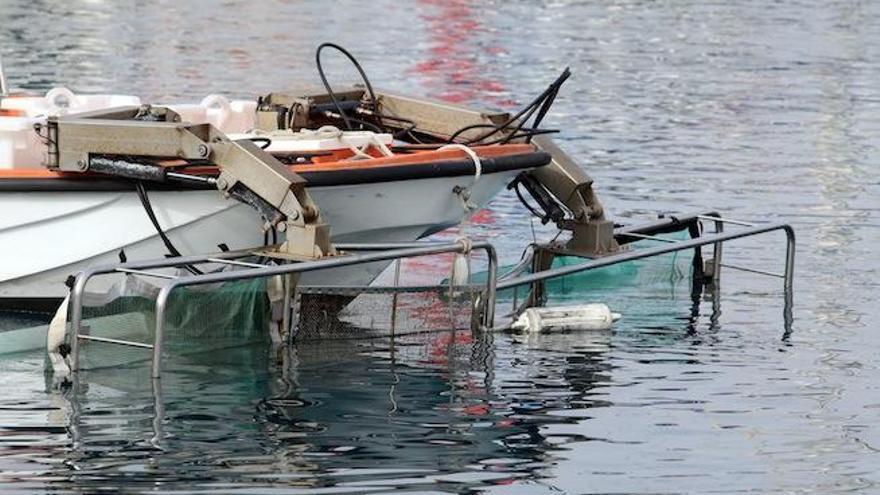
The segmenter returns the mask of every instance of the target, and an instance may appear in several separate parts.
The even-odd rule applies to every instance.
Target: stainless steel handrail
[[[496,297],[497,269],[497,254],[492,244],[482,241],[473,243],[469,246],[462,242],[446,243],[399,243],[370,245],[362,244],[345,246],[350,250],[377,251],[364,254],[351,254],[311,261],[273,266],[251,267],[240,270],[199,274],[174,278],[161,288],[156,299],[153,359],[151,373],[154,378],[161,377],[162,350],[166,308],[172,292],[181,287],[293,274],[365,263],[453,252],[464,252],[470,249],[485,251],[489,260],[482,323],[487,328],[493,326]],[[83,294],[89,279],[99,275],[123,272],[132,274],[145,269],[177,267],[190,265],[222,262],[254,255],[254,250],[240,250],[204,255],[126,263],[119,265],[95,267],[84,270],[77,275],[71,291],[71,363],[73,371],[79,371],[79,339],[86,337],[81,335]],[[144,344],[132,343],[144,348]]]
[[[714,277],[719,277],[721,246],[724,242],[765,233],[783,230],[787,239],[784,277],[784,287],[786,295],[786,321],[790,321],[795,249],[795,232],[788,224],[771,224],[724,232],[719,224],[716,233],[673,242],[660,246],[623,252],[587,261],[581,264],[558,267],[531,274],[499,278],[497,254],[492,244],[486,241],[474,242],[435,243],[431,242],[363,244],[338,244],[340,251],[348,254],[317,260],[271,266],[235,261],[241,258],[258,255],[259,251],[252,249],[233,251],[204,255],[126,263],[86,269],[77,275],[71,291],[71,362],[74,372],[79,368],[79,344],[82,321],[82,300],[86,285],[93,276],[111,273],[140,273],[144,270],[214,263],[229,263],[244,267],[240,270],[206,273],[172,278],[160,290],[156,299],[155,328],[151,374],[155,379],[161,376],[162,354],[167,306],[172,292],[181,287],[294,274],[352,265],[453,252],[464,252],[470,249],[482,250],[487,253],[488,269],[483,307],[482,325],[487,328],[493,327],[497,291],[525,285],[533,286],[547,280],[617,264],[679,251],[692,249],[711,244],[716,248]],[[642,237],[647,228],[637,227],[630,229],[621,229],[616,235]],[[657,224],[661,229],[681,224],[685,219],[675,219],[673,224],[663,223]],[[713,215],[702,220],[722,222],[726,220]],[[771,274],[760,270],[749,269],[754,273]],[[696,217],[688,217],[686,222],[697,221]],[[142,348],[148,345],[134,343]],[[392,292],[404,289],[391,288]]]
[[[626,262],[694,248],[710,244],[715,244],[736,239],[778,230],[783,230],[787,238],[787,246],[784,277],[786,290],[792,290],[793,278],[795,243],[795,236],[793,228],[786,224],[774,224],[765,226],[757,227],[736,231],[702,236],[655,247],[630,251],[591,260],[582,264],[565,266],[501,281],[497,286],[497,291],[515,287],[530,284],[594,269]]]

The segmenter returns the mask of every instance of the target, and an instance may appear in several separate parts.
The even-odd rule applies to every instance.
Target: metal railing
[[[647,239],[664,242],[658,246],[629,250],[586,261],[580,264],[563,266],[526,274],[521,270],[515,270],[499,277],[497,254],[493,245],[488,242],[425,243],[337,244],[338,248],[344,255],[312,261],[271,265],[242,260],[242,258],[263,256],[266,252],[250,249],[88,268],[77,275],[70,295],[71,349],[71,366],[74,372],[79,370],[80,339],[152,349],[151,376],[158,379],[161,375],[167,307],[174,290],[184,287],[277,276],[284,276],[285,290],[282,328],[289,333],[290,326],[292,290],[289,276],[318,270],[444,253],[462,253],[473,249],[485,251],[488,259],[488,270],[483,295],[480,300],[481,326],[486,329],[494,328],[497,290],[529,286],[533,291],[545,281],[622,263],[693,249],[695,269],[702,270],[700,247],[714,245],[711,279],[718,282],[722,267],[783,278],[785,294],[785,320],[790,327],[795,249],[795,233],[788,224],[757,225],[721,217],[718,213],[673,217],[643,226],[615,229],[615,237],[623,244],[637,240]],[[155,302],[155,331],[152,344],[82,335],[83,295],[88,282],[94,277],[111,273],[133,274],[167,280],[160,289]],[[784,272],[780,274],[722,263],[722,246],[725,242],[783,230],[787,240]],[[237,268],[232,270],[180,276],[154,270],[185,267],[201,264],[221,264]],[[393,292],[427,288],[399,286],[393,286],[345,286],[351,290],[360,289],[364,292]],[[685,230],[691,232],[691,238],[679,240],[660,237],[656,235]],[[701,221],[715,222],[715,233],[703,235]],[[724,224],[738,225],[744,228],[724,232]],[[443,289],[444,285],[437,285],[433,288]]]
[[[173,292],[182,287],[304,273],[323,269],[445,253],[460,253],[472,249],[485,251],[488,258],[488,273],[482,311],[482,324],[486,327],[493,326],[497,275],[497,253],[489,242],[474,242],[469,246],[461,242],[449,243],[412,243],[369,245],[338,245],[340,249],[346,248],[350,251],[378,251],[365,254],[349,254],[336,257],[274,266],[240,262],[236,264],[244,269],[177,277],[149,270],[212,263],[232,263],[238,259],[256,255],[253,250],[230,251],[201,256],[195,256],[127,263],[120,265],[91,268],[77,274],[71,293],[71,364],[74,372],[79,371],[79,340],[100,340],[81,333],[83,294],[88,283],[95,276],[114,273],[136,273],[140,275],[168,279],[157,295],[155,303],[155,330],[152,344],[101,338],[102,342],[152,349],[151,377],[159,379],[161,375],[163,346],[168,302]],[[290,293],[285,296],[285,317],[288,316]],[[285,325],[290,323],[286,318]]]
[[[629,251],[594,259],[581,264],[565,266],[527,275],[522,275],[500,280],[497,285],[497,290],[502,290],[535,283],[617,264],[695,248],[711,244],[719,247],[723,242],[780,230],[785,232],[787,239],[787,245],[784,274],[775,274],[751,269],[747,270],[757,273],[776,276],[784,279],[784,289],[792,290],[795,247],[795,235],[793,230],[788,224],[773,224],[771,225],[754,227],[739,231],[711,234],[684,240],[673,240],[661,239],[670,243],[666,245]],[[718,250],[714,259],[716,266],[721,267],[721,251]],[[715,222],[724,222],[724,219],[712,218]],[[720,273],[720,267],[716,274]]]

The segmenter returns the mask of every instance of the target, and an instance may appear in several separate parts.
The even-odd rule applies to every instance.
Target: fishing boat
[[[320,311],[323,319],[333,318],[357,296],[374,290],[396,292],[414,288],[369,286],[393,260],[444,253],[455,254],[451,278],[426,290],[465,288],[473,294],[471,328],[503,328],[495,320],[496,294],[503,289],[528,289],[513,315],[548,301],[546,281],[600,268],[685,250],[692,251],[692,280],[696,291],[720,276],[722,242],[782,230],[788,238],[784,276],[786,292],[790,296],[794,255],[794,233],[789,225],[755,225],[723,218],[716,213],[669,217],[641,226],[619,226],[607,218],[588,174],[546,135],[558,131],[540,127],[570,71],[566,68],[547,88],[516,113],[484,111],[436,100],[375,90],[357,60],[343,47],[325,42],[315,56],[324,88],[279,91],[247,100],[230,100],[214,94],[197,103],[148,103],[129,95],[78,95],[59,87],[42,96],[16,95],[7,90],[0,71],[0,249],[0,308],[53,308],[66,296],[49,327],[47,347],[55,370],[78,369],[79,341],[94,341],[152,349],[152,377],[161,376],[165,321],[172,292],[193,286],[214,287],[233,281],[272,279],[277,284],[265,290],[278,334],[292,335],[295,299],[304,294],[327,296],[331,304]],[[514,191],[526,209],[543,223],[554,223],[565,236],[529,245],[522,262],[500,277],[493,244],[464,237],[452,243],[413,242],[456,225],[480,209],[505,187]],[[87,290],[109,290],[108,273],[129,281],[141,277],[168,282],[154,288],[153,344],[84,334],[83,310]],[[321,50],[332,47],[347,57],[361,74],[364,83],[334,91],[321,69]],[[488,263],[484,284],[474,284],[465,258],[473,250],[482,250]],[[644,249],[628,249],[642,239],[665,243]],[[701,247],[712,245],[714,257],[703,261]],[[657,236],[687,231],[689,238],[671,239]],[[704,235],[703,222],[715,224],[715,235]],[[566,256],[579,260],[576,264],[553,265]],[[723,232],[724,224],[747,227],[734,232]]]
[[[321,222],[331,226],[331,242],[411,242],[455,225],[487,203],[519,174],[546,165],[552,158],[533,144],[518,142],[446,146],[434,123],[427,122],[418,129],[394,105],[420,105],[425,118],[456,117],[440,125],[441,129],[463,119],[464,124],[504,118],[504,114],[481,113],[444,103],[413,100],[384,94],[382,111],[365,89],[318,93],[290,92],[247,101],[211,95],[196,103],[145,105],[139,97],[128,95],[78,95],[65,88],[55,88],[42,95],[9,94],[0,99],[0,210],[7,212],[0,220],[0,296],[0,308],[51,308],[69,291],[64,281],[85,267],[125,259],[155,258],[166,253],[174,255],[243,248],[278,242],[281,236],[247,197],[217,191],[216,182],[221,170],[206,160],[162,160],[162,176],[139,175],[118,167],[112,170],[99,168],[101,157],[131,157],[125,150],[114,150],[115,130],[133,122],[146,124],[130,137],[148,142],[150,118],[136,117],[137,113],[155,116],[159,107],[177,125],[206,125],[235,141],[257,143],[278,164],[304,179],[309,197],[320,207]],[[87,152],[88,170],[66,170],[56,162],[69,136],[64,123],[88,121],[112,124],[85,130],[81,140],[96,148]],[[321,273],[321,284],[368,284],[388,263],[375,263]],[[360,107],[372,109],[373,116],[359,115],[356,131],[347,120]],[[120,108],[131,108],[133,117],[127,122],[116,120]],[[298,117],[290,109],[308,105]]]
[[[168,240],[181,254],[216,251],[220,245],[236,250],[264,243],[263,223],[258,213],[245,204],[223,197],[216,189],[199,182],[157,183],[138,190],[132,180],[54,171],[33,167],[0,168],[0,210],[13,213],[0,217],[0,259],[16,261],[0,263],[0,297],[6,307],[34,307],[54,304],[67,293],[66,278],[87,266],[117,261],[121,253],[132,259],[154,258],[165,254]],[[481,174],[476,183],[472,159],[460,150],[423,150],[355,161],[342,160],[289,165],[308,182],[308,189],[332,229],[333,242],[387,242],[414,241],[457,224],[471,212],[462,205],[455,188],[470,188],[470,203],[480,209],[522,171],[545,165],[549,158],[528,145],[514,145],[473,148],[481,162]],[[371,281],[385,265],[377,264],[322,274],[322,283],[361,284]],[[206,166],[198,172],[206,176],[217,172]],[[164,233],[160,234],[151,218],[155,218]]]

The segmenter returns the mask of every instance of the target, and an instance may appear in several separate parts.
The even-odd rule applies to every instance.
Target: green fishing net
[[[270,307],[266,292],[266,280],[255,279],[203,286],[183,287],[173,292],[166,308],[164,345],[171,355],[184,355],[248,345],[269,339]],[[131,276],[127,276],[126,283],[115,287],[112,297],[86,297],[83,309],[83,333],[98,337],[152,344],[154,339],[156,287],[143,283],[132,283]],[[81,363],[85,369],[141,362],[151,358],[150,349],[85,340],[81,344]]]

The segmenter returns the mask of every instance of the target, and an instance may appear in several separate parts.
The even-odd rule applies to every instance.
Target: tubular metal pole
[[[290,335],[292,331],[292,302],[291,300],[293,296],[292,285],[293,283],[291,275],[284,275],[282,278],[283,295],[284,299],[282,306],[282,318],[281,327],[285,335]]]
[[[788,224],[774,224],[728,233],[702,236],[678,242],[674,245],[665,245],[628,252],[596,259],[586,263],[561,267],[515,278],[505,280],[497,285],[497,289],[501,290],[517,286],[573,274],[579,272],[630,261],[641,259],[716,243],[746,237],[777,230],[785,230],[789,238],[789,247],[786,265],[787,280],[791,279],[790,275],[793,271],[794,247],[793,231]]]
[[[162,287],[157,297],[155,305],[155,320],[156,318],[155,327],[151,373],[152,378],[157,379],[161,377],[162,356],[163,346],[163,337],[165,325],[165,317],[166,309],[171,292],[177,287],[179,278]]]
[[[392,296],[391,323],[391,336],[393,340],[395,334],[396,326],[396,321],[398,301],[398,293],[399,292],[395,291]],[[397,259],[395,262],[394,275],[394,279],[393,284],[395,288],[399,286],[400,272],[401,264],[401,260]]]
[[[161,382],[154,377],[151,381],[154,408],[152,421],[153,429],[153,436],[150,440],[150,444],[156,448],[160,448],[165,436],[164,433],[164,420],[165,412]]]
[[[787,240],[785,274],[785,288],[790,292],[793,288],[793,276],[796,244],[796,240],[794,231],[791,227],[786,225],[785,229]]]
[[[161,288],[156,299],[156,321],[153,350],[152,378],[161,378],[163,342],[165,326],[165,315],[169,298],[172,291],[180,287],[282,275],[297,274],[305,272],[372,262],[389,260],[450,252],[460,252],[464,246],[460,243],[452,243],[382,251],[375,253],[343,256],[319,260],[254,269],[229,272],[219,272],[178,278],[170,281]],[[473,244],[472,249],[481,249],[486,251],[490,261],[490,275],[497,275],[497,255],[492,245],[484,241]],[[487,308],[487,316],[494,316],[494,309],[496,286],[494,277],[489,277],[487,284],[487,302],[493,307]]]
[[[720,280],[722,264],[722,255],[723,243],[719,242],[714,245],[713,260],[713,282],[717,284]],[[724,222],[719,219],[714,220],[716,230],[716,234],[721,234],[724,230]]]
[[[86,284],[93,274],[92,272],[85,271],[77,275],[72,289],[70,295],[70,319],[72,335],[70,341],[71,355],[70,353],[71,368],[74,373],[79,370],[79,334],[81,329],[82,315],[82,297]]]
[[[5,76],[5,73],[3,68],[2,59],[0,59],[0,99],[8,95],[8,88]]]
[[[387,250],[375,253],[341,256],[286,265],[270,266],[260,269],[245,270],[209,273],[193,276],[181,277],[168,283],[177,287],[184,286],[199,285],[280,275],[291,273],[299,273],[371,262],[392,260],[398,258],[405,258],[459,251],[461,247],[461,243],[449,243],[440,245]],[[473,243],[473,248],[485,250],[489,244],[485,242]]]
[[[493,245],[487,243],[483,246],[486,251],[488,259],[487,287],[486,302],[486,308],[484,314],[484,326],[491,329],[494,325],[497,285],[497,278],[498,264],[497,253]]]
[[[634,233],[655,235],[663,233],[677,232],[686,229],[691,225],[698,221],[701,216],[706,216],[719,217],[720,215],[716,212],[709,212],[701,215],[693,215],[671,216],[660,221],[648,224],[630,227],[621,227],[614,230],[615,236],[616,237],[622,234]]]

